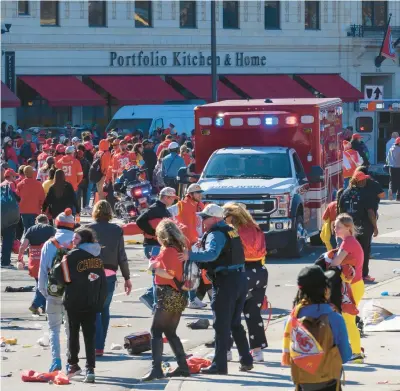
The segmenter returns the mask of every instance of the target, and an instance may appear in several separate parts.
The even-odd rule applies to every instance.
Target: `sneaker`
[[[366,275],[368,276],[363,277],[364,282],[375,282],[375,278],[370,276],[371,275]]]
[[[98,357],[100,357],[104,355],[104,349],[96,349],[95,351],[95,355]]]
[[[199,298],[195,297],[195,299],[189,303],[188,308],[193,309],[201,309],[206,307],[207,305],[207,304],[202,302]]]
[[[232,351],[228,351],[227,354],[227,361],[229,362],[233,360],[233,356]],[[211,361],[213,360],[215,356],[214,353],[212,353],[208,355],[205,357]]]
[[[32,306],[30,307],[29,308],[29,309],[33,315],[39,315],[41,314],[38,308],[37,308],[33,306]]]
[[[86,371],[86,375],[83,381],[85,383],[95,383],[95,374],[93,369],[89,369],[89,367]]]
[[[78,364],[73,364],[71,365],[70,365],[67,373],[67,377],[70,378],[78,375],[81,374],[82,371]]]
[[[63,369],[62,368],[61,359],[59,358],[55,359],[54,359],[49,370],[49,372],[59,371]]]
[[[153,300],[145,294],[139,297],[139,301],[146,306],[149,310],[153,311]]]
[[[364,363],[364,359],[362,355],[363,354],[353,354],[350,359],[347,363],[348,364],[362,364]]]
[[[251,351],[251,354],[253,358],[253,362],[264,362],[264,359],[262,350],[258,350],[260,351]]]

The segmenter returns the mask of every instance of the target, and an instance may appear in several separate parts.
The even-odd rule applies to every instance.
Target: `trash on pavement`
[[[5,292],[9,292],[13,293],[18,292],[32,292],[35,288],[35,286],[29,286],[14,288],[10,286],[8,286],[5,288]]]
[[[208,319],[198,319],[198,320],[191,322],[187,323],[187,327],[188,327],[194,330],[208,329],[208,328],[210,325],[210,323]]]
[[[116,328],[131,327],[133,326],[130,324],[115,324],[117,325],[113,325],[110,327]]]
[[[21,377],[22,381],[27,382],[48,382],[52,381],[55,385],[63,385],[70,384],[68,377],[61,371],[47,372],[37,372],[33,370],[23,370],[21,373]]]
[[[191,357],[187,359],[187,361],[189,368],[191,374],[195,374],[200,373],[201,368],[206,368],[210,366],[212,364],[210,360],[202,358],[195,357]]]
[[[400,331],[400,315],[395,315],[389,311],[375,303],[374,300],[369,300],[364,306],[363,311],[364,331],[369,332],[389,332]]]
[[[393,292],[383,291],[382,293],[381,291],[381,296],[392,296],[396,297],[400,296],[400,292]]]
[[[7,338],[1,337],[0,340],[1,343],[4,343],[8,345],[16,345],[17,343],[17,338]]]
[[[116,344],[112,343],[110,349],[111,350],[121,350],[123,349],[122,345],[118,344]]]
[[[1,377],[12,377],[12,373],[8,373],[8,374],[1,375]]]
[[[25,344],[27,345],[22,345],[22,348],[29,348],[33,347],[33,345]]]
[[[137,332],[130,334],[124,338],[124,346],[127,350],[130,355],[136,355],[142,353],[146,351],[151,350],[151,337],[150,332],[144,331],[142,332]]]
[[[38,339],[37,341],[38,345],[44,347],[48,347],[50,345],[49,336],[50,335],[46,334],[45,335]]]

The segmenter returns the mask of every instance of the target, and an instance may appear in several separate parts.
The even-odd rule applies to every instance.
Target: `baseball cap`
[[[365,174],[365,173],[361,171],[358,171],[354,173],[353,178],[357,181],[359,182],[367,179],[371,177],[370,176]]]
[[[65,151],[66,154],[70,154],[75,153],[75,148],[74,146],[70,146],[66,148]]]
[[[397,137],[395,140],[395,144],[398,145],[400,144],[400,137]]]
[[[361,139],[364,137],[359,134],[356,133],[352,135],[352,139]]]
[[[176,142],[172,142],[168,145],[168,149],[170,150],[177,149],[179,148],[179,144]]]
[[[4,174],[5,177],[12,176],[18,176],[18,175],[14,170],[9,168],[9,169],[6,170]]]
[[[52,144],[52,140],[53,139],[49,138],[45,140],[45,143],[50,146]]]
[[[66,148],[65,147],[64,145],[60,144],[59,143],[56,147],[56,152],[59,153],[64,153]]]
[[[160,197],[165,196],[173,197],[178,198],[178,195],[177,197],[176,193],[175,189],[174,189],[170,187],[166,187],[162,189],[159,194]]]
[[[195,183],[191,184],[187,189],[187,194],[197,192],[202,192],[200,193],[204,192],[199,184]]]
[[[132,140],[132,136],[128,135],[127,134],[124,138],[124,141],[129,142]]]
[[[80,142],[80,139],[77,137],[73,137],[72,139],[72,143],[79,142]]]
[[[197,215],[204,219],[205,218],[210,217],[214,217],[223,218],[224,216],[224,212],[223,208],[215,204],[208,204],[203,210],[202,212],[197,213]]]
[[[315,289],[320,287],[324,287],[328,285],[328,281],[335,276],[335,271],[331,270],[324,272],[320,266],[316,265],[311,265],[313,266],[308,266],[302,269],[299,274],[297,278],[297,285],[303,292],[308,293],[312,293]]]
[[[50,145],[46,144],[43,144],[42,149],[43,151],[47,151],[50,150],[51,146],[50,148]]]

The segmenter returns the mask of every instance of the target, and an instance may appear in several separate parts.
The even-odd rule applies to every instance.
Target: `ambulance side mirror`
[[[319,166],[313,166],[312,165],[310,174],[308,175],[309,183],[312,184],[323,183],[324,181],[324,170]]]

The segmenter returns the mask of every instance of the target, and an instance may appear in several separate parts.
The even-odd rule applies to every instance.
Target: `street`
[[[229,364],[230,376],[209,378],[194,377],[187,381],[173,380],[169,385],[167,380],[144,384],[139,379],[149,371],[151,364],[151,353],[147,352],[139,356],[129,356],[125,350],[110,350],[111,343],[123,345],[125,336],[133,332],[149,330],[152,319],[150,311],[139,301],[139,297],[151,283],[151,276],[146,272],[147,262],[143,257],[141,244],[126,244],[130,267],[133,290],[129,297],[123,293],[123,281],[120,275],[111,307],[111,318],[104,356],[96,361],[96,386],[81,383],[83,376],[72,379],[72,387],[84,390],[94,386],[99,390],[162,390],[166,387],[170,390],[183,389],[187,382],[192,390],[215,389],[215,382],[231,389],[247,386],[254,388],[267,386],[272,390],[292,388],[288,370],[279,367],[281,340],[283,329],[282,316],[289,312],[296,290],[296,277],[302,267],[315,261],[323,250],[323,247],[310,247],[303,259],[286,259],[274,256],[268,257],[266,262],[269,273],[267,296],[272,305],[272,319],[267,330],[269,347],[264,350],[265,363],[256,365],[247,380],[241,380],[237,371],[238,362]],[[20,379],[20,370],[29,369],[45,372],[50,367],[51,357],[49,347],[39,347],[36,341],[47,332],[47,323],[44,316],[32,316],[28,310],[34,293],[4,293],[6,286],[19,287],[35,284],[26,271],[2,269],[1,274],[1,337],[17,338],[17,344],[10,347],[10,352],[2,352],[1,383],[4,390],[39,390],[46,385],[32,383],[26,386]],[[376,278],[376,284],[367,286],[367,297],[379,298],[381,303],[394,313],[400,313],[400,297],[380,298],[380,292],[385,290],[400,291],[400,279],[393,274],[393,269],[400,267],[400,203],[382,201],[379,210],[379,236],[374,239],[371,253],[370,274]],[[399,337],[397,333],[380,333],[370,335],[362,341],[366,349],[366,364],[351,367],[346,374],[349,390],[399,390],[399,365],[394,365],[397,358],[394,348],[389,352],[394,339]],[[207,330],[193,331],[186,327],[186,323],[198,318],[207,318],[211,320],[212,316],[208,306],[205,310],[185,310],[178,331],[187,352],[202,355],[208,352],[203,346],[204,342],[212,339],[213,331],[211,327]],[[172,359],[170,347],[166,343],[164,351],[165,361]],[[83,339],[81,344],[80,365],[84,367]],[[62,351],[65,351],[65,336],[62,330]],[[378,381],[389,381],[387,385],[378,385]],[[233,360],[237,362],[237,354],[235,350]],[[89,220],[82,218],[83,224]],[[266,311],[264,320],[269,316]],[[390,386],[397,381],[397,386]],[[64,367],[66,360],[62,357]]]

